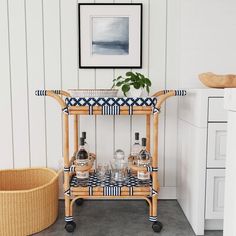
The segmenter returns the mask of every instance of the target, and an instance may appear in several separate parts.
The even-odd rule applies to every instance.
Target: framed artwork
[[[79,7],[79,68],[142,68],[142,4],[102,4],[89,4],[83,3],[78,5]]]

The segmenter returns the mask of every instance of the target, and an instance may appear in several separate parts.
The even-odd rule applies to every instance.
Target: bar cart
[[[48,96],[52,97],[60,104],[63,115],[63,138],[64,142],[63,146],[64,164],[64,186],[65,208],[65,229],[69,232],[73,232],[77,224],[73,221],[73,204],[76,203],[78,205],[82,204],[83,199],[141,199],[146,200],[149,205],[149,220],[153,222],[152,227],[154,232],[160,232],[163,226],[157,219],[157,203],[159,187],[158,176],[158,120],[161,106],[166,99],[172,96],[186,96],[186,90],[163,90],[156,93],[150,97],[131,98],[127,97],[122,98],[116,97],[109,97],[103,98],[93,97],[89,98],[77,97],[72,97],[68,92],[60,90],[37,90],[34,95],[41,96]],[[75,154],[69,159],[69,116],[74,117],[74,153],[78,152],[78,131],[79,115],[146,115],[146,130],[147,150],[150,151],[150,134],[151,116],[153,113],[153,146],[152,165],[143,167],[131,166],[131,171],[146,171],[151,173],[151,179],[149,185],[140,186],[136,178],[130,174],[126,183],[111,185],[108,180],[103,186],[97,179],[96,174],[92,167],[96,156],[95,154],[90,154],[90,161],[88,166],[78,166],[74,165]],[[76,181],[75,174],[77,170],[82,171],[90,171],[88,186],[81,186]]]

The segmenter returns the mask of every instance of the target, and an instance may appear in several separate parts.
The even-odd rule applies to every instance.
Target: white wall
[[[224,1],[220,0],[181,0],[180,21],[180,58],[179,56],[180,64],[180,68],[179,86],[187,88],[203,88],[203,86],[198,79],[198,74],[209,71],[220,74],[229,73],[236,73],[236,18],[236,0],[228,0]]]

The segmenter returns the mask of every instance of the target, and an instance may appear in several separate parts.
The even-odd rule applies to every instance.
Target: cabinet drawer
[[[225,109],[224,111],[224,98],[222,97],[214,97],[216,98],[210,97],[209,100],[209,108],[208,106],[209,112],[208,121],[212,122],[223,121],[227,121],[227,113]]]
[[[205,215],[205,219],[223,219],[224,207],[224,198],[225,178],[225,170],[223,169],[209,169],[207,170],[206,191],[206,200]]]
[[[225,167],[226,151],[227,131],[227,123],[209,123],[208,126],[208,136],[207,155],[207,167],[213,168],[218,167],[222,168]]]

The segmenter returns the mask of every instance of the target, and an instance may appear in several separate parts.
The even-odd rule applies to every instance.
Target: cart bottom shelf
[[[93,192],[90,196],[89,192],[85,191],[86,192],[78,191],[73,190],[71,193],[72,196],[74,197],[81,196],[79,197],[84,197],[88,196],[89,197],[92,199],[96,197],[103,197],[103,199],[110,199],[110,197],[116,197],[118,200],[119,196],[120,198],[127,197],[131,198],[136,196],[149,197],[150,195],[150,190],[148,191],[142,191],[138,192],[134,190],[134,192],[132,194],[128,192],[125,192],[121,191],[121,193],[117,194],[117,195],[113,193],[108,194],[104,194],[104,192],[103,191],[99,191]]]
[[[70,191],[72,196],[109,196],[121,196],[119,197],[128,196],[144,196],[142,197],[152,196],[152,179],[145,181],[141,181],[134,176],[129,174],[127,179],[122,182],[113,182],[109,174],[104,178],[101,181],[98,176],[93,171],[90,175],[88,180],[78,180],[75,175],[72,177],[70,185]]]
[[[141,181],[134,175],[128,172],[128,176],[126,180],[122,182],[114,182],[109,173],[104,177],[100,178],[93,170],[90,174],[88,179],[84,180],[79,180],[76,176],[72,176],[70,183],[70,187],[68,197],[64,200],[66,200],[66,204],[70,206],[66,208],[66,212],[65,219],[66,223],[65,228],[67,232],[73,232],[76,226],[73,217],[73,205],[75,202],[77,206],[81,206],[83,204],[83,200],[144,200],[148,203],[149,207],[149,221],[151,221],[153,225],[152,226],[154,232],[160,232],[162,228],[162,224],[157,220],[157,195],[160,187],[154,190],[153,185],[152,179],[145,181]],[[158,183],[154,185],[159,187]],[[69,191],[65,191],[66,194]]]

